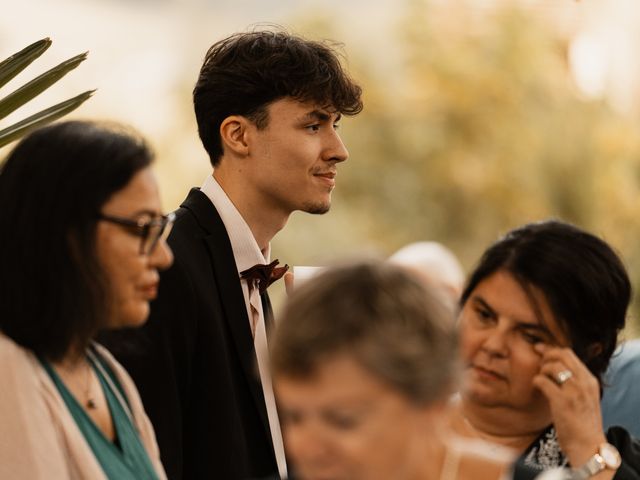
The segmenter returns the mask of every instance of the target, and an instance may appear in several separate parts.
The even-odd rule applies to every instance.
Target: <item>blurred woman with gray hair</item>
[[[273,378],[278,396],[286,447],[297,477],[305,480],[326,479],[400,480],[405,479],[490,479],[511,478],[511,457],[499,448],[488,450],[483,442],[456,438],[448,431],[447,414],[450,395],[457,389],[460,366],[457,334],[452,312],[437,293],[408,270],[388,262],[369,261],[327,270],[294,291],[271,341]]]

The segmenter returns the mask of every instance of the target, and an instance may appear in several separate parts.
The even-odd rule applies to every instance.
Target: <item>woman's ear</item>
[[[247,128],[249,125],[249,121],[245,117],[237,115],[233,115],[224,119],[220,127],[220,133],[223,146],[223,151],[229,151],[241,156],[246,156],[249,152],[247,137]]]

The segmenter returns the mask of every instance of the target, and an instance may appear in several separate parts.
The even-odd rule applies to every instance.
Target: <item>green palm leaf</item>
[[[53,42],[47,37],[32,44],[1,62],[0,63],[0,88],[17,75],[49,48]]]
[[[36,128],[53,121],[69,113],[77,108],[89,98],[91,97],[95,90],[91,90],[39,112],[15,124],[0,131],[0,148],[30,131]]]
[[[53,85],[87,58],[87,52],[69,59],[50,69],[25,84],[0,100],[0,120],[13,112]],[[0,131],[0,147],[5,145],[17,139],[31,130],[53,121],[76,109],[89,98],[96,90],[90,90],[30,116]],[[52,42],[48,37],[33,43],[0,63],[0,88],[17,75],[49,48]]]
[[[5,117],[41,93],[59,80],[69,72],[77,67],[80,63],[86,59],[88,52],[86,52],[69,59],[35,78],[0,101],[0,119]]]

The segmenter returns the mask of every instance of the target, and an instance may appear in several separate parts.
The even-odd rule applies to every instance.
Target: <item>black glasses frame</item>
[[[133,219],[99,213],[98,218],[101,220],[116,224],[128,228],[134,234],[141,238],[139,254],[144,255],[150,255],[161,240],[166,240],[169,234],[175,220],[175,213],[171,212],[169,214],[149,219]]]

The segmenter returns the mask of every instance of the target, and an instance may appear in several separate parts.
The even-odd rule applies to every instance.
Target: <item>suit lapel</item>
[[[223,222],[214,206],[206,195],[197,189],[192,189],[187,198],[181,206],[191,211],[201,227],[206,233],[204,239],[211,257],[213,270],[218,287],[225,319],[231,332],[241,364],[257,408],[259,412],[269,440],[271,436],[265,404],[264,396],[258,376],[256,355],[246,306],[238,272],[229,238]]]

